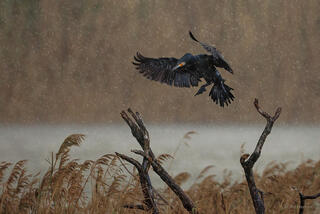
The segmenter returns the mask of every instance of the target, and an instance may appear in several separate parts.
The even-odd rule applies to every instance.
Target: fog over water
[[[241,144],[245,143],[245,152],[251,153],[263,129],[266,124],[244,125],[232,125],[224,126],[212,124],[200,125],[147,125],[151,139],[151,147],[156,155],[163,153],[173,154],[180,142],[180,147],[176,154],[169,171],[173,175],[186,171],[192,174],[193,178],[197,176],[200,171],[209,165],[215,165],[208,174],[216,174],[218,179],[222,178],[224,169],[232,170],[234,180],[241,178],[243,174],[239,161]],[[29,126],[17,125],[0,125],[0,161],[7,161],[14,162],[24,159],[30,160],[27,165],[29,170],[36,172],[40,170],[45,171],[49,166],[45,159],[51,157],[51,152],[57,152],[61,143],[69,134],[81,133],[86,135],[86,139],[81,146],[72,148],[72,158],[79,158],[81,162],[87,159],[95,160],[104,154],[118,152],[140,158],[130,153],[130,149],[139,149],[139,146],[126,125],[33,125]],[[270,161],[285,162],[290,162],[288,167],[292,168],[302,161],[309,159],[319,160],[320,150],[320,126],[279,126],[275,125],[263,148],[261,156],[255,166],[255,170],[261,171]],[[189,130],[197,133],[191,135],[191,139],[182,139]],[[156,186],[160,185],[159,177],[151,176]],[[167,170],[170,164],[168,160],[166,166]]]

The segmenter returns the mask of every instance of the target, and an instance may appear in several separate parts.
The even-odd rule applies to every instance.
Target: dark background
[[[252,106],[253,98],[258,97],[267,112],[274,111],[277,106],[283,106],[283,112],[279,121],[289,123],[318,123],[320,119],[319,109],[320,105],[320,59],[320,0],[287,0],[283,1],[231,0],[172,1],[168,0],[157,1],[137,0],[127,1],[87,0],[57,0],[53,1],[25,0],[2,0],[0,4],[0,123],[95,123],[120,121],[119,111],[130,107],[141,112],[146,120],[153,122],[245,122],[262,121]],[[131,63],[134,54],[138,51],[147,56],[154,57],[168,56],[181,57],[186,51],[194,54],[205,53],[204,49],[189,38],[187,30],[191,30],[199,40],[211,44],[215,44],[235,71],[234,76],[220,69],[228,84],[235,89],[236,100],[228,107],[223,109],[212,103],[207,94],[195,97],[196,89],[178,89],[150,81],[138,74]]]

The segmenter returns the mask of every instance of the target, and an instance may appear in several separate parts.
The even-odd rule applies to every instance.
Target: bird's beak
[[[173,71],[185,65],[185,62],[183,62],[179,64],[172,68]]]

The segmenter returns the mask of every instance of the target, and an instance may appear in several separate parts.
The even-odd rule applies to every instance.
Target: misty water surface
[[[251,153],[264,127],[264,123],[250,126],[245,125],[223,126],[210,124],[206,125],[147,125],[151,138],[151,145],[155,154],[167,153],[172,154],[181,141],[182,142],[180,147],[176,154],[169,171],[173,175],[187,171],[196,177],[200,171],[210,164],[216,166],[210,170],[208,174],[216,174],[218,179],[222,178],[224,174],[223,170],[227,169],[232,171],[234,179],[239,179],[243,174],[239,161],[241,144],[245,143],[245,152]],[[29,160],[28,164],[28,168],[34,172],[41,170],[42,172],[50,166],[45,160],[51,157],[51,152],[57,152],[61,143],[69,135],[75,133],[81,133],[86,135],[86,141],[79,147],[74,147],[71,153],[73,158],[78,158],[81,160],[89,159],[94,160],[105,154],[117,152],[128,154],[134,156],[130,151],[132,149],[138,149],[139,145],[132,136],[129,128],[125,125],[93,125],[89,126],[73,125],[60,125],[6,126],[2,125],[0,128],[0,161],[6,161],[15,162],[19,160],[25,159]],[[295,167],[299,163],[308,159],[313,159],[318,160],[320,152],[320,127],[316,126],[299,126],[295,127],[281,126],[275,126],[270,136],[268,137],[263,149],[261,157],[256,164],[255,169],[262,170],[266,165],[272,161],[283,162],[290,162],[289,168]],[[191,130],[196,131],[189,140],[183,140],[184,134]],[[159,185],[160,181],[158,177],[152,176],[154,184]]]

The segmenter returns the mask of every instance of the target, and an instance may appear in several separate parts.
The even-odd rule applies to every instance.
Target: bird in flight
[[[149,79],[177,87],[197,87],[202,78],[207,82],[200,87],[195,96],[203,93],[209,85],[213,84],[211,89],[209,95],[214,102],[222,107],[231,103],[235,98],[231,91],[234,89],[225,84],[225,81],[216,67],[224,68],[224,69],[233,74],[233,70],[225,60],[219,51],[213,46],[201,42],[196,39],[193,34],[189,31],[189,36],[206,50],[210,53],[210,55],[204,54],[194,55],[187,53],[179,59],[171,57],[172,58],[153,58],[145,57],[138,52],[134,58],[135,61],[133,63],[138,71],[144,76]]]

